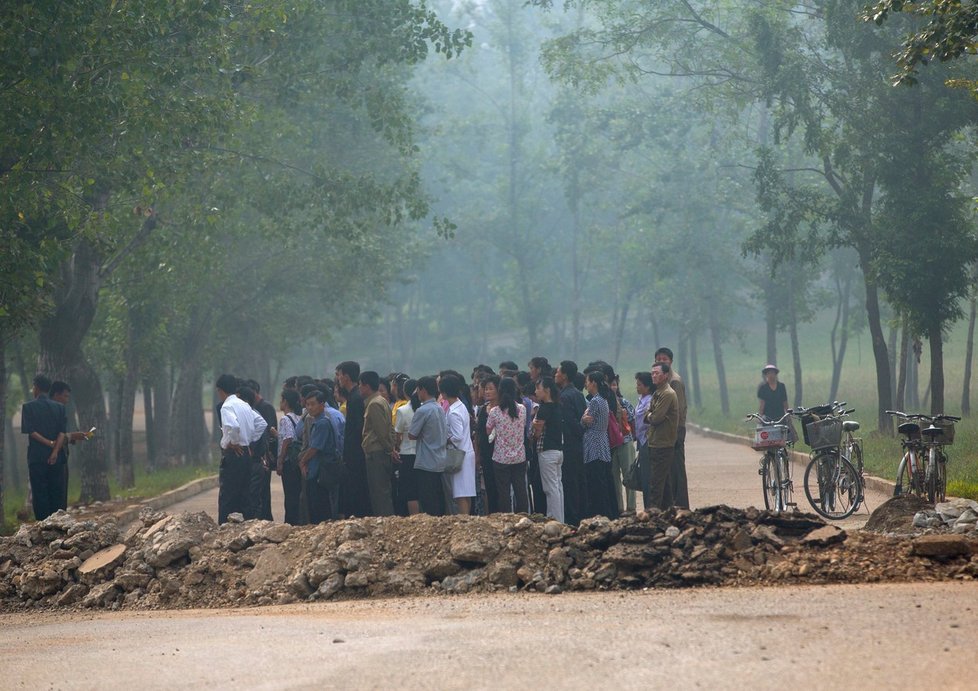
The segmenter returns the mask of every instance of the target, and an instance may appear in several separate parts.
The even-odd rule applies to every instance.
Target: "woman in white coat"
[[[440,392],[449,406],[447,413],[447,424],[450,444],[465,452],[465,458],[461,469],[451,477],[452,488],[458,514],[466,515],[471,513],[473,499],[476,495],[476,482],[475,454],[471,432],[471,414],[465,402],[460,398],[461,388],[466,384],[453,375],[441,376],[439,383]]]

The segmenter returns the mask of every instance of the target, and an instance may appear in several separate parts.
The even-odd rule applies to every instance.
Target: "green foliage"
[[[901,49],[895,53],[899,71],[891,78],[894,84],[913,85],[918,82],[916,74],[919,65],[927,65],[935,59],[940,62],[948,62],[965,56],[978,54],[978,6],[969,2],[950,2],[939,0],[925,0],[921,2],[907,2],[903,0],[881,0],[863,11],[862,18],[880,25],[895,13],[905,13],[919,20],[905,37]],[[974,80],[965,80],[970,87],[974,90]]]

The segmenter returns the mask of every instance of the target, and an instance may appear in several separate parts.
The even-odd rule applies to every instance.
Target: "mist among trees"
[[[971,343],[975,320],[975,63],[957,48],[969,37],[938,31],[941,15],[901,13],[901,5],[832,0],[809,3],[493,0],[378,0],[239,3],[79,2],[6,2],[0,12],[0,408],[5,411],[0,453],[5,488],[25,486],[21,440],[12,456],[12,422],[38,370],[71,383],[75,419],[105,431],[76,452],[82,502],[108,498],[110,473],[125,487],[133,482],[135,409],[144,414],[147,468],[208,463],[211,451],[206,418],[214,377],[225,370],[252,377],[271,393],[291,374],[329,375],[339,360],[356,359],[372,370],[420,373],[542,354],[554,360],[646,362],[657,345],[672,344],[695,406],[708,386],[730,412],[725,370],[748,321],[764,325],[767,359],[792,374],[794,403],[835,399],[853,338],[864,337],[871,349],[879,414],[868,426],[890,431],[886,408],[916,405],[925,382],[931,411],[970,410],[971,345],[964,372],[945,372],[943,349],[949,329],[964,319]],[[820,319],[831,390],[806,391],[800,329]],[[945,399],[948,376],[963,380],[963,401]],[[915,349],[928,351],[929,371],[917,371]]]

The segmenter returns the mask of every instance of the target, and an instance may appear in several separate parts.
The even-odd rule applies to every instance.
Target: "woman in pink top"
[[[528,508],[526,477],[527,466],[524,446],[526,425],[526,408],[520,403],[516,383],[512,378],[501,379],[498,389],[498,405],[491,408],[488,415],[486,428],[490,435],[494,433],[493,468],[498,495],[498,505],[501,512],[526,512]]]

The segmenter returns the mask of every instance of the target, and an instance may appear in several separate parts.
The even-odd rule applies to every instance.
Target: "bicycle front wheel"
[[[783,448],[778,450],[777,454],[778,466],[780,470],[781,477],[780,488],[780,494],[782,510],[787,510],[789,506],[792,506],[792,497],[793,487],[791,478],[790,459],[789,452]]]
[[[820,515],[826,518],[836,520],[848,517],[856,510],[861,489],[861,484],[857,473],[850,462],[836,452],[818,454],[810,462],[805,470],[804,485],[806,497],[814,510]]]
[[[774,453],[769,452],[764,455],[762,471],[762,478],[764,497],[765,509],[779,511],[784,509],[779,504],[780,500],[781,484],[782,479],[780,465]]]

